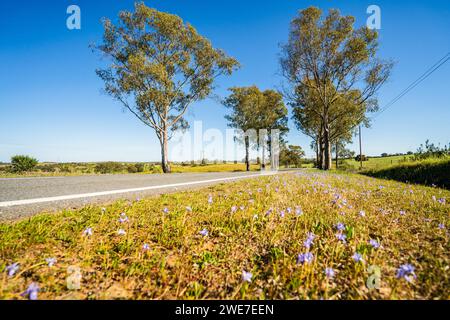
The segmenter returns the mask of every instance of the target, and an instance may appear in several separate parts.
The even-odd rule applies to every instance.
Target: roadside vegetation
[[[0,224],[0,299],[112,299],[116,298],[137,299],[365,299],[450,299],[449,191],[440,189],[377,179],[359,175],[306,170],[298,173],[255,178],[194,191],[164,195],[133,201],[119,201],[106,207],[90,206],[77,211],[68,210],[55,214],[43,214],[21,221]]]

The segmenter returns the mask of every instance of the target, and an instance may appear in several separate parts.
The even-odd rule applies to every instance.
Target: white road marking
[[[60,201],[83,198],[88,198],[109,195],[124,193],[144,191],[156,189],[169,188],[207,183],[214,182],[234,180],[247,178],[254,177],[272,175],[277,173],[273,172],[267,172],[269,173],[264,173],[241,176],[221,178],[197,181],[185,182],[172,184],[160,185],[144,187],[124,189],[89,193],[79,194],[66,195],[60,196],[29,199],[0,202],[0,207],[7,207],[40,203]]]

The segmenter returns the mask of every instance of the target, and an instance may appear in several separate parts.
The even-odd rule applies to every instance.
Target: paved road
[[[189,173],[165,175],[161,174],[139,175],[107,175],[64,177],[20,178],[8,178],[0,179],[0,220],[13,220],[29,216],[44,211],[53,211],[70,208],[77,208],[94,203],[108,203],[118,199],[135,199],[145,195],[171,192],[232,181],[239,179],[256,177],[261,174],[257,172],[223,172],[219,173]]]

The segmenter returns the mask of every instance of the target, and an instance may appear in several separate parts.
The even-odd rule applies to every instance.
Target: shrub
[[[11,167],[12,171],[17,173],[30,171],[36,167],[38,163],[38,160],[29,156],[23,155],[16,155],[11,158]]]
[[[96,164],[95,168],[95,172],[98,173],[104,174],[109,173],[119,173],[124,171],[124,169],[125,169],[123,164],[116,162],[102,162],[104,163],[100,163]]]
[[[364,155],[359,156],[361,155],[357,155],[355,158],[355,161],[361,161],[360,159],[362,158],[362,161],[367,161],[370,159],[366,156]]]

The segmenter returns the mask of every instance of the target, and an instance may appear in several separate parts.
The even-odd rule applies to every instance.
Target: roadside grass
[[[379,178],[388,179],[410,183],[415,183],[427,185],[435,185],[446,189],[450,189],[450,157],[445,158],[432,158],[415,162],[407,162],[400,164],[379,169],[371,169],[361,172],[365,175]]]
[[[450,299],[449,191],[349,174],[320,173],[312,169],[300,172],[248,179],[193,191],[158,196],[135,201],[119,201],[106,207],[90,206],[74,211],[68,210],[55,214],[42,214],[22,221],[0,224],[0,299],[24,299],[23,294],[32,282],[39,285],[38,299],[321,299]],[[67,285],[74,268],[79,268],[82,277],[80,290],[68,290]],[[365,282],[378,276],[370,266],[380,267],[379,289],[368,289]],[[311,262],[297,263],[298,254],[312,253]],[[6,267],[18,262],[18,271],[9,277]],[[243,271],[251,272],[251,281],[243,281]],[[334,277],[325,274],[325,268],[334,268]],[[56,258],[56,264],[48,266],[47,258]],[[355,261],[354,253],[360,253],[361,262]],[[308,243],[308,233],[313,233],[316,237]],[[92,235],[85,235],[86,228],[92,228]]]

